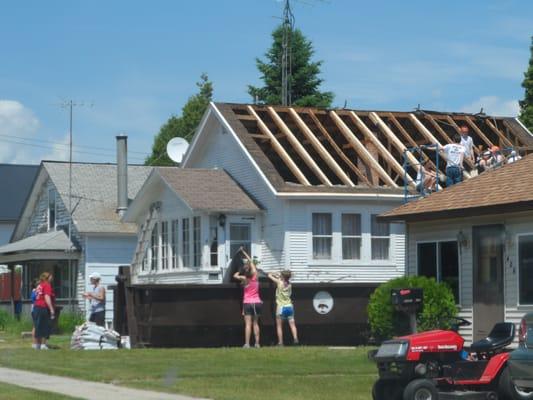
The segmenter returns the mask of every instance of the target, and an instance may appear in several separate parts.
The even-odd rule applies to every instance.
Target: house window
[[[179,220],[173,220],[172,223],[172,238],[171,242],[172,254],[171,258],[172,260],[172,269],[176,269],[179,268]]]
[[[151,271],[155,271],[157,270],[159,250],[158,235],[158,224],[156,223],[153,228],[152,232],[151,233],[151,258],[150,269]]]
[[[182,258],[184,267],[190,267],[190,238],[189,219],[185,217],[182,221]]]
[[[451,288],[457,303],[459,304],[459,268],[458,245],[457,241],[443,241],[441,242],[436,242],[418,243],[417,248],[418,274],[424,276],[433,278],[440,282],[445,282]]]
[[[360,259],[361,249],[361,214],[342,214],[341,218],[342,240],[342,254],[343,260],[356,260]]]
[[[162,223],[161,221],[161,266],[162,270],[168,270],[169,268],[168,239],[168,223],[167,221],[163,221]]]
[[[313,259],[318,260],[322,260],[331,259],[332,253],[332,214],[328,213],[312,213],[312,237],[313,255]]]
[[[201,217],[197,216],[198,217],[193,217],[193,266],[197,267],[201,266],[201,252],[202,254],[201,247]]]
[[[251,232],[251,223],[231,223],[229,228],[230,232],[230,257],[234,257],[241,247],[251,256],[252,255],[251,248],[252,241]]]
[[[49,189],[48,192],[48,226],[49,230],[51,230],[55,228],[56,224],[56,210],[57,212],[56,203],[56,193],[53,189]]]
[[[209,237],[210,253],[210,266],[215,268],[218,264],[218,218],[213,215],[210,219]]]
[[[519,304],[533,304],[533,284],[532,286],[533,278],[533,235],[529,235],[525,236],[520,236],[518,240],[518,251],[519,273]]]
[[[372,260],[389,260],[390,235],[390,227],[389,223],[378,222],[377,215],[373,214],[371,216],[371,248]]]

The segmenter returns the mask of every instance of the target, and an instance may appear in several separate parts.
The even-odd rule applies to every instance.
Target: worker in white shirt
[[[463,145],[465,149],[465,158],[469,159],[473,164],[474,162],[474,145],[472,137],[469,134],[469,130],[468,126],[464,125],[460,125],[459,129],[461,136],[461,145]]]
[[[454,143],[448,144],[438,150],[443,153],[447,162],[446,169],[446,186],[448,187],[463,181],[463,162],[465,154],[465,147],[461,143],[461,136],[457,134],[452,138]],[[429,150],[435,150],[436,147],[428,146],[422,146]]]

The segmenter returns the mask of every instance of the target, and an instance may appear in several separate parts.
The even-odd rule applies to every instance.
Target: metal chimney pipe
[[[116,136],[117,146],[117,212],[119,216],[123,216],[128,206],[128,194],[127,171],[127,135],[121,135]]]

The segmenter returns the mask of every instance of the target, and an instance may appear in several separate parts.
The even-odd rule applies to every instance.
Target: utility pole
[[[292,34],[294,29],[295,19],[290,6],[290,0],[285,0],[282,28],[283,29],[282,50],[282,80],[281,97],[282,105],[286,106],[290,106],[292,102],[291,93],[292,58]]]

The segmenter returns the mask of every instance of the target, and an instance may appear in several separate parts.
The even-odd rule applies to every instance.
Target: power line
[[[43,143],[49,143],[55,146],[60,146],[69,147],[69,144],[65,143],[58,142],[50,140],[24,137],[12,135],[0,134],[0,138],[1,137],[11,138],[19,140],[25,140],[35,142],[35,141]],[[107,151],[113,153],[116,151],[110,148],[106,148],[93,146],[79,145],[74,145],[73,148],[83,148],[96,150]],[[146,152],[136,151],[129,150],[129,153],[134,153],[144,155],[146,155]]]

